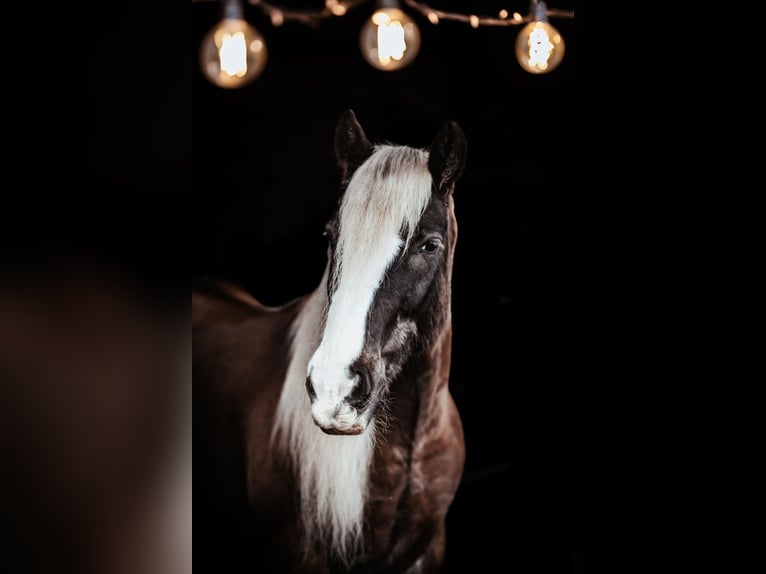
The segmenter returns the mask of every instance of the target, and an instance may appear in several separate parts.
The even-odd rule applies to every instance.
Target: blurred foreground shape
[[[189,326],[179,314],[154,297],[150,288],[120,271],[73,258],[29,272],[3,275],[0,285],[0,455],[0,499],[3,533],[3,572],[78,574],[187,574],[191,572],[191,395]]]

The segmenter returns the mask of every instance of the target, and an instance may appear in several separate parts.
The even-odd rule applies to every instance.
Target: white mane
[[[328,309],[327,286],[330,272],[329,262],[320,285],[309,297],[292,327],[292,354],[278,407],[272,436],[275,447],[291,458],[300,486],[300,509],[307,544],[320,543],[341,559],[350,563],[362,549],[363,513],[367,494],[368,472],[375,444],[375,423],[374,419],[360,436],[338,436],[325,434],[312,420],[310,402],[305,386],[308,362],[321,342]],[[402,233],[405,244],[409,242],[430,199],[432,180],[427,166],[428,154],[422,150],[401,146],[376,146],[373,155],[354,172],[340,206],[340,233],[334,274],[338,278],[342,270],[362,266],[372,258],[380,257],[376,250],[381,234]]]

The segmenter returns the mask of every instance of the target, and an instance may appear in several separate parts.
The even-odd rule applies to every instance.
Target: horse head
[[[391,381],[399,374],[409,358],[432,344],[450,317],[450,279],[457,230],[452,199],[455,183],[465,167],[466,139],[456,123],[447,121],[428,148],[371,143],[350,109],[341,116],[335,132],[335,152],[341,175],[339,208],[327,224],[328,264],[324,282],[327,295],[320,342],[308,363],[306,382],[314,422],[327,434],[357,435],[365,431],[386,400]]]

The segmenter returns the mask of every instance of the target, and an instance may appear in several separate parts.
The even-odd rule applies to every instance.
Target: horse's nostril
[[[354,365],[349,370],[351,374],[355,377],[356,383],[351,392],[346,399],[346,402],[350,404],[359,410],[363,410],[369,401],[370,396],[372,389],[372,384],[371,375],[368,369],[361,365]]]
[[[316,393],[312,382],[310,376],[307,376],[306,379],[305,384],[307,392],[309,397],[312,402],[316,399]]]

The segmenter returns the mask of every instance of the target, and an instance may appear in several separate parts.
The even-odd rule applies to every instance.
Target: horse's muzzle
[[[328,385],[326,378],[316,387],[310,374],[306,379],[305,385],[311,404],[311,412],[314,422],[324,432],[331,435],[357,435],[363,433],[367,426],[368,418],[365,413],[370,403],[370,380],[369,373],[363,369],[352,370],[353,378],[343,385]]]
[[[325,433],[333,435],[357,435],[363,433],[367,426],[367,421],[363,414],[360,413],[344,399],[336,403],[327,401],[315,396],[311,401],[311,413],[314,423]]]
[[[363,433],[367,426],[361,417],[354,415],[350,421],[350,417],[341,415],[333,417],[328,417],[318,413],[312,407],[312,417],[315,424],[325,433],[331,435],[358,435]]]

